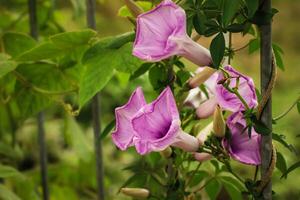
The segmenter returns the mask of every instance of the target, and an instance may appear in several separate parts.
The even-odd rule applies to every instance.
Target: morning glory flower
[[[261,136],[255,131],[253,126],[251,132],[251,138],[249,138],[248,131],[246,127],[246,120],[241,112],[236,112],[231,115],[227,120],[227,125],[231,132],[231,139],[226,139],[224,138],[222,143],[224,147],[232,158],[242,163],[252,165],[260,165],[261,163],[260,150]]]
[[[255,90],[255,86],[253,81],[251,77],[246,76],[240,73],[230,66],[225,66],[224,69],[228,72],[230,81],[229,87],[232,88],[238,86],[238,91],[249,107],[250,108],[255,108],[258,104]],[[222,109],[234,112],[242,111],[246,110],[245,106],[238,97],[234,94],[230,92],[221,84],[217,84],[216,86],[215,93],[218,104],[220,105]],[[217,82],[224,80],[225,77],[224,77],[223,73],[219,73],[218,77]]]
[[[154,9],[142,14],[137,17],[137,26],[135,42],[134,43],[133,54],[141,59],[152,62],[156,62],[170,57],[176,55],[182,56],[199,66],[207,66],[212,63],[209,50],[205,48],[196,42],[195,42],[186,34],[186,15],[183,9],[170,0],[164,0]]]
[[[184,132],[180,126],[181,122],[174,97],[170,88],[168,86],[159,96],[156,100],[149,104],[146,104],[140,88],[135,91],[129,100],[128,103],[121,107],[116,109],[116,129],[112,135],[114,143],[122,150],[124,150],[128,147],[134,145],[138,153],[143,155],[153,151],[161,151],[171,145],[178,147],[186,151],[197,151],[199,147],[199,143],[198,139]]]
[[[215,91],[217,83],[218,75],[219,72],[212,71],[209,71],[209,78],[205,78],[206,80],[202,83],[205,87],[207,92],[206,94],[198,87],[196,87],[196,82],[200,83],[198,82],[200,81],[195,81],[194,88],[190,90],[188,95],[184,102],[185,105],[188,105],[196,109],[196,115],[201,119],[205,119],[213,115],[215,109],[218,104],[217,100],[215,96]],[[196,76],[201,78],[207,76],[207,71],[208,67],[204,68],[203,67],[199,67],[196,71]]]

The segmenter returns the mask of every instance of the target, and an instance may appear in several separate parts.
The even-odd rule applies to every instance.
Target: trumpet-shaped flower
[[[206,89],[207,93],[205,93],[199,89],[199,87],[194,88],[189,91],[189,94],[185,100],[185,105],[187,105],[191,106],[196,109],[196,113],[197,115],[200,119],[204,119],[209,117],[213,115],[215,108],[218,104],[217,100],[215,96],[215,90],[217,83],[218,76],[218,72],[211,73],[210,71],[210,75],[203,83]],[[197,76],[202,73],[206,73],[206,71],[204,71],[208,68],[201,68],[199,67],[196,72],[196,76]]]
[[[158,98],[151,103],[146,105],[140,88],[138,88],[133,94],[128,103],[124,106],[116,109],[116,128],[113,134],[113,141],[121,150],[125,150],[129,145],[135,145],[137,152],[143,155],[152,151],[161,151],[171,145],[179,147],[186,151],[197,151],[199,144],[198,140],[194,137],[182,131],[180,124],[181,124],[175,100],[169,86],[160,95]],[[126,113],[122,112],[117,112],[119,110],[124,110],[126,107]],[[121,121],[123,115],[126,119]],[[121,117],[118,115],[123,114]],[[123,146],[119,144],[125,144]],[[133,112],[128,112],[129,110]]]
[[[138,16],[137,21],[137,28],[133,51],[133,54],[141,59],[152,62],[156,62],[174,55],[180,55],[200,66],[210,65],[212,61],[209,50],[208,50],[196,42],[195,42],[186,34],[186,15],[183,9],[170,0],[163,0],[157,7],[152,10]]]
[[[246,122],[241,112],[236,112],[231,115],[227,120],[227,125],[231,132],[231,138],[229,139],[223,139],[223,145],[226,150],[227,150],[231,157],[240,162],[245,164],[254,165],[260,165],[261,162],[260,151],[261,136],[255,132],[254,128],[252,128],[251,133],[251,139],[247,133]]]
[[[240,73],[230,66],[225,66],[224,69],[226,70],[230,77],[229,76],[230,82],[229,87],[231,88],[238,87],[238,91],[241,96],[245,101],[250,108],[253,108],[257,106],[257,97],[256,95],[254,83],[251,77],[246,76]],[[230,110],[228,111],[236,112],[246,110],[245,106],[239,98],[234,94],[229,91],[221,84],[217,84],[216,89],[216,96],[218,104],[225,110]],[[224,77],[223,73],[219,73],[219,78],[218,76],[217,82],[224,80],[225,77]]]

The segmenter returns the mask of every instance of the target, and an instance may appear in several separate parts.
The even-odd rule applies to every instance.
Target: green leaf
[[[277,154],[276,166],[282,173],[282,174],[287,171],[287,166],[286,161],[283,155],[279,152],[275,153]]]
[[[5,52],[12,56],[13,57],[15,57],[28,50],[32,48],[36,45],[36,41],[34,39],[27,35],[22,33],[12,32],[8,32],[4,34],[2,38]]]
[[[17,170],[16,169],[9,166],[7,166],[0,164],[0,178],[7,178],[14,177],[19,176],[17,177],[22,177],[24,178],[22,174]]]
[[[294,147],[290,144],[288,144],[285,140],[286,137],[283,135],[278,134],[274,133],[272,133],[272,139],[280,143],[290,151],[292,152],[296,152],[295,151]]]
[[[3,200],[21,200],[20,198],[6,187],[4,185],[0,184],[0,199]]]
[[[132,55],[133,44],[131,43],[127,43],[120,48],[116,50],[114,54],[116,55],[115,59],[118,59],[119,63],[115,66],[115,69],[121,72],[129,73],[133,73],[135,71],[141,66],[142,62],[141,60],[136,57]]]
[[[282,174],[281,178],[285,177],[291,172],[300,167],[300,161],[299,161],[295,163],[286,170],[285,173]]]
[[[207,19],[206,20],[206,16],[202,13],[204,12],[197,12],[193,18],[193,25],[198,34],[203,35],[205,34],[206,27],[205,23]]]
[[[141,76],[147,72],[153,64],[154,63],[143,63],[137,70],[133,72],[134,73],[130,76],[130,80],[133,80]]]
[[[197,171],[194,175],[190,181],[189,186],[192,187],[193,187],[199,184],[199,183],[206,178],[210,177],[208,172],[207,171],[199,170],[201,171]],[[191,173],[193,173],[192,171]]]
[[[210,200],[215,200],[219,193],[221,189],[221,185],[217,179],[214,178],[210,181],[209,181],[205,188],[205,189],[207,193],[210,198]]]
[[[8,60],[5,56],[1,56],[1,53],[0,56],[0,78],[1,78],[7,74],[15,69],[17,65],[16,62],[12,61],[13,60]]]
[[[245,0],[248,12],[248,16],[249,18],[253,17],[253,16],[257,10],[258,9],[259,1],[260,0]]]
[[[80,108],[95,95],[100,91],[103,89],[103,88],[108,82],[112,77],[114,73],[114,69],[117,64],[119,64],[118,60],[115,57],[115,51],[113,50],[101,48],[97,50],[98,54],[99,55],[94,57],[96,58],[91,59],[87,62],[84,65],[84,70],[80,81],[79,96],[79,100]],[[85,53],[88,55],[89,51]]]
[[[35,114],[49,106],[52,103],[51,98],[54,94],[58,95],[72,89],[70,84],[65,76],[62,71],[53,64],[44,63],[40,63],[26,64],[22,64],[18,66],[17,71],[18,75],[23,81],[19,80],[16,84],[16,90],[20,92],[16,97],[17,104],[20,108],[21,114],[24,118]]]
[[[231,22],[239,7],[240,3],[239,2],[241,1],[237,0],[225,0],[224,2],[223,13],[222,20],[224,27],[228,27],[226,26]]]
[[[215,68],[219,68],[219,66],[223,58],[225,51],[225,39],[223,33],[219,33],[212,41],[210,46],[210,50],[213,62],[214,69]]]
[[[110,133],[112,133],[110,132],[114,129],[116,121],[115,120],[115,119],[111,121],[105,128],[102,132],[100,136],[100,140],[102,140]]]
[[[257,51],[260,47],[260,40],[257,38],[250,40],[249,45],[249,52],[248,50],[249,54],[255,53],[253,52]]]
[[[223,184],[223,185],[231,198],[231,199],[238,200],[243,200],[242,193],[241,195],[241,190],[238,189],[232,182],[222,178],[221,180]]]
[[[272,46],[276,62],[276,65],[283,71],[285,70],[283,61],[282,56],[283,52],[281,48],[277,45],[276,44],[272,44]]]
[[[40,44],[19,55],[16,59],[18,61],[37,61],[41,60],[54,58],[64,54],[65,52],[65,51],[59,48],[54,44],[51,42],[44,42]]]
[[[129,10],[128,10],[127,6],[123,6],[119,9],[118,14],[118,16],[123,17],[133,17]],[[139,1],[135,1],[136,4],[137,2],[137,5],[141,7],[144,11],[147,11],[151,9],[152,7],[152,3],[150,2]]]
[[[238,33],[243,31],[245,27],[245,24],[244,24],[232,23],[234,24],[230,24],[227,28],[228,31],[234,33]]]
[[[151,84],[155,90],[159,90],[160,88],[164,87],[168,77],[167,74],[166,68],[164,66],[154,65],[149,71],[149,79]]]
[[[271,131],[262,121],[256,119],[256,117],[255,116],[251,118],[251,120],[253,123],[253,127],[257,133],[258,133],[262,135],[268,135],[272,132]]]
[[[86,29],[88,30],[75,31],[69,32],[65,32],[54,35],[50,37],[50,39],[53,43],[55,45],[59,48],[64,49],[71,49],[75,47],[83,45],[87,45],[91,38],[95,36],[97,33],[94,31],[90,29]]]
[[[298,101],[297,104],[297,108],[299,115],[300,113],[300,101]]]

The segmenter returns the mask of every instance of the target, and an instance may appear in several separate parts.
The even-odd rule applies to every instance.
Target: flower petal
[[[253,165],[260,165],[261,161],[260,152],[260,148],[261,136],[255,132],[254,128],[252,128],[251,137],[250,139],[247,133],[247,130],[245,130],[246,124],[246,122],[241,112],[240,112],[232,114],[229,118],[228,117],[227,124],[232,134],[230,140],[226,140],[226,139],[223,140],[223,144],[224,148],[226,148],[231,156],[235,159],[243,163]]]
[[[161,60],[178,53],[176,50],[176,43],[169,41],[169,37],[178,37],[186,35],[186,19],[185,12],[182,8],[178,6],[173,2],[169,0],[165,0],[154,9],[138,16],[137,21],[137,27],[136,38],[134,44],[133,54],[138,57],[145,60],[152,61],[157,61]]]
[[[157,99],[150,104],[146,106],[144,106],[132,120],[132,126],[136,134],[135,142],[138,152],[142,154],[147,153],[151,151],[157,151],[162,150],[168,146],[172,144],[180,130],[180,123],[179,114],[177,109],[175,100],[171,90],[168,86],[160,95]]]
[[[115,109],[116,123],[116,128],[112,135],[113,142],[122,150],[124,150],[128,148],[126,147],[133,145],[132,141],[134,136],[134,131],[131,124],[131,120],[136,114],[146,103],[142,90],[139,86],[132,94],[128,102],[124,105]]]

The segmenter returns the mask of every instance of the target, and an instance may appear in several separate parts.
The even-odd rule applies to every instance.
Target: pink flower
[[[230,66],[223,67],[228,73],[230,76],[230,82],[229,87],[232,88],[236,87],[237,81],[239,78],[238,91],[239,93],[245,101],[250,108],[255,108],[257,105],[257,97],[256,95],[254,83],[251,77],[246,76],[240,73]],[[221,84],[217,84],[216,87],[216,93],[215,93],[218,104],[225,110],[228,110],[234,112],[246,110],[245,106],[244,105],[238,97],[234,94],[230,92]],[[219,73],[219,75],[217,81],[218,82],[224,79],[224,77],[223,73]]]
[[[251,137],[250,139],[247,131],[248,131],[246,127],[246,122],[241,112],[236,112],[231,115],[227,120],[227,125],[231,132],[231,138],[227,140],[228,139],[223,139],[223,145],[226,150],[227,150],[231,157],[240,162],[245,164],[254,165],[260,165],[261,163],[260,150],[261,136],[257,133],[255,132],[254,128],[252,128],[251,133]]]
[[[216,107],[218,103],[216,98],[215,97],[215,90],[217,83],[218,76],[218,72],[215,72],[203,83],[206,89],[207,93],[208,94],[206,94],[198,88],[199,87],[190,90],[189,94],[185,100],[184,104],[192,106],[194,108],[196,108],[196,112],[197,116],[201,119],[205,119],[209,117],[214,113],[215,107]],[[196,74],[198,74],[202,72],[204,68],[199,67],[196,72]]]
[[[181,123],[175,100],[171,90],[168,86],[156,100],[149,104],[146,104],[140,87],[132,95],[127,104],[121,107],[116,109],[116,129],[112,135],[114,143],[122,150],[124,150],[130,146],[135,145],[137,152],[143,155],[152,151],[160,151],[171,145],[176,146],[186,151],[197,151],[199,147],[199,143],[196,138],[182,131],[180,125]]]
[[[137,21],[137,25],[136,38],[134,43],[133,54],[141,59],[152,62],[156,62],[170,57],[174,55],[179,55],[188,59],[192,62],[200,66],[210,65],[212,63],[209,50],[208,50],[196,42],[189,38],[186,32],[186,16],[185,11],[170,0],[163,0],[157,7],[152,10],[138,16]]]

